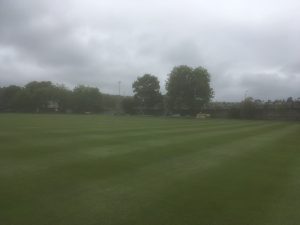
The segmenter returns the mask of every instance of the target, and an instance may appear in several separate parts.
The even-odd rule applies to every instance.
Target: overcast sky
[[[57,0],[0,0],[0,87],[12,84],[22,85],[33,80],[49,80],[55,83],[63,83],[70,87],[80,84],[96,86],[104,93],[118,94],[118,81],[122,82],[122,94],[132,95],[131,84],[136,78],[146,73],[150,73],[159,77],[163,93],[168,73],[176,65],[203,66],[210,72],[216,101],[232,101],[241,100],[245,94],[256,98],[267,99],[294,97],[300,97],[300,0],[294,0],[181,0]]]

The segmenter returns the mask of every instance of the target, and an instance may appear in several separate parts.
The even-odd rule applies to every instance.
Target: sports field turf
[[[0,114],[0,225],[166,225],[293,225],[300,224],[300,123],[255,121],[174,119],[83,115],[17,115]]]

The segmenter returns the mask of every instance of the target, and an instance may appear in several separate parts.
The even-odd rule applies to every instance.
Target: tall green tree
[[[76,112],[81,112],[79,113],[86,112],[100,112],[102,109],[102,95],[99,90],[98,88],[83,86],[85,85],[81,85],[76,87],[75,87],[73,91],[73,110]]]
[[[29,98],[27,103],[31,106],[33,111],[38,111],[36,112],[43,111],[47,111],[49,102],[55,100],[56,96],[56,87],[52,82],[48,81],[44,81],[38,82],[39,81],[34,81],[25,85],[25,91],[26,91]]]
[[[13,111],[17,110],[16,99],[18,95],[21,90],[21,87],[14,85],[9,85],[11,86],[1,88],[0,91],[0,109],[3,111]]]
[[[134,98],[138,106],[143,113],[151,113],[149,114],[155,113],[160,110],[162,109],[162,96],[160,92],[160,87],[159,82],[157,77],[150,74],[146,74],[141,77],[138,77],[136,81],[132,84],[134,94]]]
[[[206,69],[202,67],[193,68],[185,65],[174,67],[169,76],[166,84],[167,96],[166,94],[167,102],[167,107],[169,111],[173,113],[188,114],[194,114],[200,111],[204,104],[208,103],[213,96],[213,91],[210,85],[210,75]]]
[[[58,103],[59,107],[59,111],[64,112],[65,112],[70,109],[71,109],[72,105],[72,91],[67,88],[63,85],[56,85],[55,87],[54,98],[53,100]]]

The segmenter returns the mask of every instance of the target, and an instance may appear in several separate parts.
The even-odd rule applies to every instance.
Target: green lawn
[[[0,114],[0,224],[7,225],[185,225],[300,225],[300,123],[255,121],[219,120],[201,120],[81,115],[16,115]]]

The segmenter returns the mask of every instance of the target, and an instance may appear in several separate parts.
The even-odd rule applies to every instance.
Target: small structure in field
[[[201,112],[197,114],[196,117],[198,119],[204,119],[212,117],[210,115],[210,114],[201,113]]]
[[[50,102],[49,100],[47,106],[48,110],[52,111],[57,112],[59,108],[59,106],[58,102],[51,100]]]

